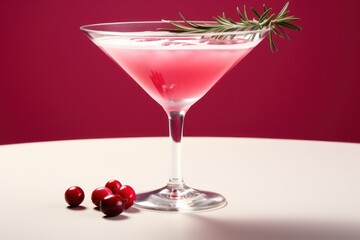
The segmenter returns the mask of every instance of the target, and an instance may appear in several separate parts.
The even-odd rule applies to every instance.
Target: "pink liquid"
[[[98,45],[126,71],[145,91],[168,111],[183,110],[187,109],[207,92],[221,77],[241,60],[254,47],[240,48],[235,46],[232,48],[226,48],[212,46],[199,48],[185,41],[176,42],[168,41],[164,41],[156,39],[150,41],[161,42],[161,45],[141,47],[141,42],[151,40],[131,40],[139,43],[139,46],[135,45],[128,46],[120,44],[114,44],[98,43]]]

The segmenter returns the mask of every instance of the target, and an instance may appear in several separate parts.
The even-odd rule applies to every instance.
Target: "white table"
[[[232,138],[185,138],[183,146],[183,169],[185,181],[192,187],[218,192],[227,197],[228,205],[220,210],[198,213],[161,213],[133,208],[129,211],[113,218],[104,218],[102,213],[94,209],[90,197],[92,190],[114,178],[119,179],[122,183],[132,185],[139,192],[161,187],[166,183],[168,175],[167,157],[170,156],[167,138],[126,138],[120,139],[77,140],[7,145],[0,146],[0,236],[0,240],[23,239],[168,239],[174,240],[187,239],[233,239],[270,240],[296,239],[313,240],[346,239],[360,240],[360,144],[308,141]],[[63,196],[66,189],[73,185],[80,185],[84,190],[86,195],[83,207],[76,210],[68,209]]]

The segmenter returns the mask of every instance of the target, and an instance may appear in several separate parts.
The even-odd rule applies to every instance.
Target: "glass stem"
[[[170,185],[175,188],[183,186],[184,182],[182,177],[182,173],[181,150],[181,142],[183,134],[183,125],[184,121],[185,111],[172,111],[168,113],[169,121],[169,132],[172,148],[171,155],[172,153],[170,164],[170,174],[169,181],[168,185]]]

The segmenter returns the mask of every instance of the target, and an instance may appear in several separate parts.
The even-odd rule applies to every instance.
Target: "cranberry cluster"
[[[116,216],[120,214],[125,210],[131,207],[136,199],[136,194],[132,187],[128,185],[123,185],[117,180],[110,180],[103,186],[97,188],[92,192],[91,199],[92,201],[106,216],[111,217]],[[74,207],[78,206],[83,202],[85,195],[83,190],[78,186],[73,186],[66,190],[65,195],[65,199],[70,207]]]

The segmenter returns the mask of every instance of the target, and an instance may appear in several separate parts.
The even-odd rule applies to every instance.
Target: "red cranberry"
[[[117,180],[113,179],[113,180],[108,181],[105,186],[106,187],[112,190],[113,193],[115,194],[118,189],[121,189],[119,188],[123,185]]]
[[[70,207],[75,207],[80,205],[83,201],[85,196],[84,192],[80,187],[76,186],[71,186],[73,187],[68,188],[65,193],[65,199],[67,203],[68,203]]]
[[[117,190],[116,194],[119,195],[126,200],[125,209],[127,209],[131,207],[134,203],[136,199],[136,194],[132,187],[131,187],[127,185],[123,185],[119,190]]]
[[[106,187],[98,187],[92,192],[91,199],[93,203],[97,206],[99,206],[101,200],[102,200],[107,196],[111,194],[112,194],[112,190]]]
[[[118,195],[111,194],[107,196],[102,200],[100,202],[100,209],[106,216],[111,217],[116,216],[123,212],[125,208],[125,200],[121,197]]]

